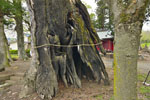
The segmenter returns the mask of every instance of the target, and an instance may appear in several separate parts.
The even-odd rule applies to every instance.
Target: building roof
[[[16,38],[7,38],[8,42],[8,44],[14,43],[18,41],[17,40]]]
[[[17,38],[7,37],[8,42],[9,44],[17,42]],[[24,33],[24,36],[28,38],[29,37],[32,35],[29,33]],[[27,42],[29,43],[31,42],[25,41],[27,44]],[[8,36],[9,36],[9,35],[8,34]]]
[[[28,33],[24,33],[24,36],[29,37],[32,35]]]
[[[98,31],[97,33],[99,37],[101,40],[106,39],[111,39],[115,37],[111,34],[113,32],[110,31]]]

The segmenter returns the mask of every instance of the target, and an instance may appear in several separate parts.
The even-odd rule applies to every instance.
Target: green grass
[[[146,80],[145,79],[147,75],[148,74],[138,74],[138,81],[142,82]],[[148,81],[150,81],[150,75],[148,78]]]
[[[11,54],[11,58],[14,59],[18,59],[18,55],[16,54]]]
[[[103,100],[103,95],[97,95],[96,98],[98,100]]]
[[[147,73],[145,74],[138,74],[137,79],[138,77],[138,87],[137,87],[139,98],[138,100],[150,100],[150,86],[147,86],[143,85],[143,81],[144,82],[147,75]],[[102,94],[98,94],[100,95],[96,95],[95,98],[98,100],[104,100],[104,95]],[[111,93],[110,96],[109,100],[114,100],[114,95],[113,97]],[[147,83],[149,83],[150,85],[150,75],[147,81]]]
[[[110,100],[114,100],[114,96],[113,95],[110,99]]]
[[[142,36],[141,38],[142,42],[144,40],[150,40],[150,31],[143,31],[141,35]]]
[[[141,46],[143,48],[147,45],[149,48],[150,44],[150,43],[142,43]]]
[[[144,48],[147,43],[147,46],[150,46],[150,31],[142,31],[141,37],[142,35],[141,40],[141,44],[142,42],[141,47]]]
[[[98,100],[104,100],[103,97],[103,95],[97,95],[95,98]],[[114,100],[114,96],[113,96],[108,100]]]
[[[140,93],[144,94],[148,94],[146,93],[150,94],[150,87],[148,86],[141,86],[140,89]]]
[[[148,74],[139,74],[138,77],[138,81],[142,84],[140,84],[138,88],[138,92],[144,96],[144,98],[148,98],[146,99],[150,100],[150,86],[146,86],[141,83],[143,82],[144,82],[147,75]],[[150,75],[147,81],[147,83],[149,83],[150,85]]]
[[[143,82],[145,80],[146,74],[138,74],[138,80],[139,82]]]

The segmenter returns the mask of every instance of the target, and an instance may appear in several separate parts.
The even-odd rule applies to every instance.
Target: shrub
[[[18,54],[18,50],[10,50],[10,52],[9,50],[10,54]],[[26,53],[27,55],[30,54],[30,49],[26,50]]]
[[[10,50],[10,52],[9,50],[10,54],[18,54],[18,50]]]
[[[26,52],[28,54],[30,54],[30,49],[27,49]]]

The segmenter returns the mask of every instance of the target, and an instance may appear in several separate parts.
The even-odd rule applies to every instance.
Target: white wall
[[[28,37],[24,36],[24,42],[29,42]]]
[[[13,42],[15,43],[11,43],[10,46],[10,50],[18,50],[17,43],[18,42]]]
[[[10,50],[18,50],[17,43],[18,42],[13,42],[15,43],[11,43],[10,46]],[[24,42],[30,42],[28,37],[24,36]],[[30,48],[30,46],[28,47],[27,43],[25,43],[25,49]]]

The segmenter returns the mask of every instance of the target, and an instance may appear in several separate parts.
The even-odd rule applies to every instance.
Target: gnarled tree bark
[[[6,47],[5,43],[6,44],[5,38],[4,34],[5,36],[4,31],[4,25],[3,20],[4,22],[3,17],[3,13],[1,7],[0,8],[0,71],[3,71],[5,68],[6,67],[10,64],[9,63],[7,57]]]
[[[11,62],[13,62],[13,58],[12,60],[11,55],[9,51],[9,44],[6,36],[4,32],[4,40],[6,49],[8,60]]]
[[[84,75],[86,78],[91,80],[95,80],[100,83],[102,79],[107,86],[109,83],[109,79],[103,62],[95,45],[88,46],[84,45],[82,46],[79,44],[92,44],[101,42],[91,24],[89,15],[86,8],[80,0],[47,0],[43,1],[39,0],[27,0],[32,17],[32,51],[33,55],[32,61],[32,65],[26,75],[25,80],[25,88],[26,92],[36,91],[43,99],[51,98],[57,94],[58,88],[58,79],[62,79],[66,87],[71,84],[77,87],[81,88],[81,80]],[[26,93],[24,91],[22,95],[23,97]],[[99,45],[102,51],[103,50],[101,45]],[[49,45],[53,43],[55,45]],[[27,89],[32,89],[31,91]]]

